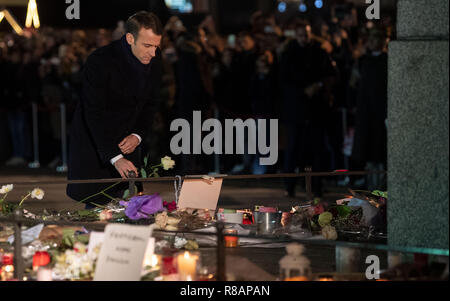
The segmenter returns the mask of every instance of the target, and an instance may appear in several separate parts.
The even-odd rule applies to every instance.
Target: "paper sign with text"
[[[153,226],[140,226],[117,224],[110,224],[105,227],[104,238],[98,259],[95,272],[94,281],[140,281],[142,266],[149,239],[152,234]]]
[[[103,243],[104,239],[104,233],[102,232],[96,232],[94,231],[90,233],[89,239],[88,250],[88,254],[91,255],[94,251],[94,249]]]
[[[185,179],[182,186],[179,200],[178,204],[178,208],[206,209],[210,210],[215,211],[217,206],[223,180],[223,178],[215,178],[210,181],[203,179]]]

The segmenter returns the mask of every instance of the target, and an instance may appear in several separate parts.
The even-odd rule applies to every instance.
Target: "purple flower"
[[[157,193],[153,195],[145,195],[132,197],[129,202],[121,201],[120,204],[126,207],[125,213],[131,220],[136,220],[144,218],[148,218],[148,215],[153,214],[160,211],[163,211],[162,198]]]

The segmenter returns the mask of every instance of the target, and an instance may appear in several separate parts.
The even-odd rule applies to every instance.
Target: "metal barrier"
[[[39,143],[38,122],[38,110],[37,105],[34,101],[32,104],[32,114],[33,134],[33,145],[34,161],[30,163],[29,164],[29,168],[40,168],[39,155]]]
[[[12,218],[8,218],[0,217],[0,222],[9,223],[14,224],[14,268],[15,278],[23,281],[24,269],[22,254],[22,248],[21,229],[24,224],[41,224],[52,225],[75,226],[82,226],[94,228],[103,228],[106,226],[90,222],[62,222],[39,220],[32,220],[23,218],[21,210],[17,210]],[[371,172],[365,171],[343,172],[339,171],[329,172],[311,172],[308,168],[306,173],[275,174],[251,175],[221,175],[217,177],[232,179],[253,179],[276,178],[294,178],[305,177],[306,193],[308,200],[311,200],[312,193],[311,188],[311,177],[317,176],[366,175],[370,173],[386,173],[386,171]],[[104,179],[82,180],[48,181],[37,181],[17,182],[12,184],[16,185],[45,184],[77,184],[100,183],[123,182],[129,182],[130,196],[135,193],[135,181],[148,182],[175,181],[180,177],[139,178],[132,177],[128,179]],[[225,261],[225,253],[224,238],[227,234],[223,233],[224,225],[221,221],[216,223],[217,247],[217,280],[222,281],[226,280]],[[362,244],[328,241],[312,241],[293,239],[288,241],[311,244],[330,245],[347,247],[352,248],[369,248],[378,249],[369,244],[360,245]],[[210,233],[206,233],[187,231],[172,231],[156,230],[161,232],[176,233],[193,233],[201,235],[211,235]],[[274,242],[280,242],[280,238],[272,238]],[[398,248],[392,251],[398,251],[405,250],[405,248]],[[239,237],[245,237],[247,236],[237,235]],[[448,249],[445,255],[448,256]]]

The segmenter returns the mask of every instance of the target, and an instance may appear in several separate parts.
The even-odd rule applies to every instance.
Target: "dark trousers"
[[[296,124],[291,124],[286,126],[287,142],[286,148],[284,156],[283,169],[283,173],[293,173],[296,167],[300,167],[300,172],[303,172],[306,166],[311,166],[313,171],[325,171],[331,162],[331,158],[327,141],[325,129],[319,125],[315,125],[305,122],[300,122]],[[322,192],[322,181],[321,177],[312,177],[312,187],[313,193],[317,196],[321,196]],[[286,190],[290,195],[295,195],[295,187],[297,182],[295,178],[288,178],[285,180]]]

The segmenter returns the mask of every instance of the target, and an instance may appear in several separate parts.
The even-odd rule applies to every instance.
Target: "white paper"
[[[142,266],[149,239],[152,234],[154,225],[148,226],[141,226],[117,224],[108,224],[105,229],[104,238],[97,263],[95,272],[94,281],[140,281]]]
[[[41,232],[44,227],[44,224],[39,224],[37,225],[32,227],[28,229],[21,232],[22,240],[22,244],[26,244],[38,239]],[[14,240],[14,235],[12,235],[8,237],[8,242],[11,244],[13,244]]]
[[[97,232],[93,231],[92,233],[91,231],[89,238],[88,251],[88,255],[92,255],[92,252],[93,254],[95,248],[100,244],[103,244],[104,240],[104,233],[102,232]]]
[[[178,208],[206,209],[214,211],[216,210],[219,197],[223,180],[223,178],[215,178],[210,181],[203,179],[185,179],[182,186],[179,200],[178,204]]]

